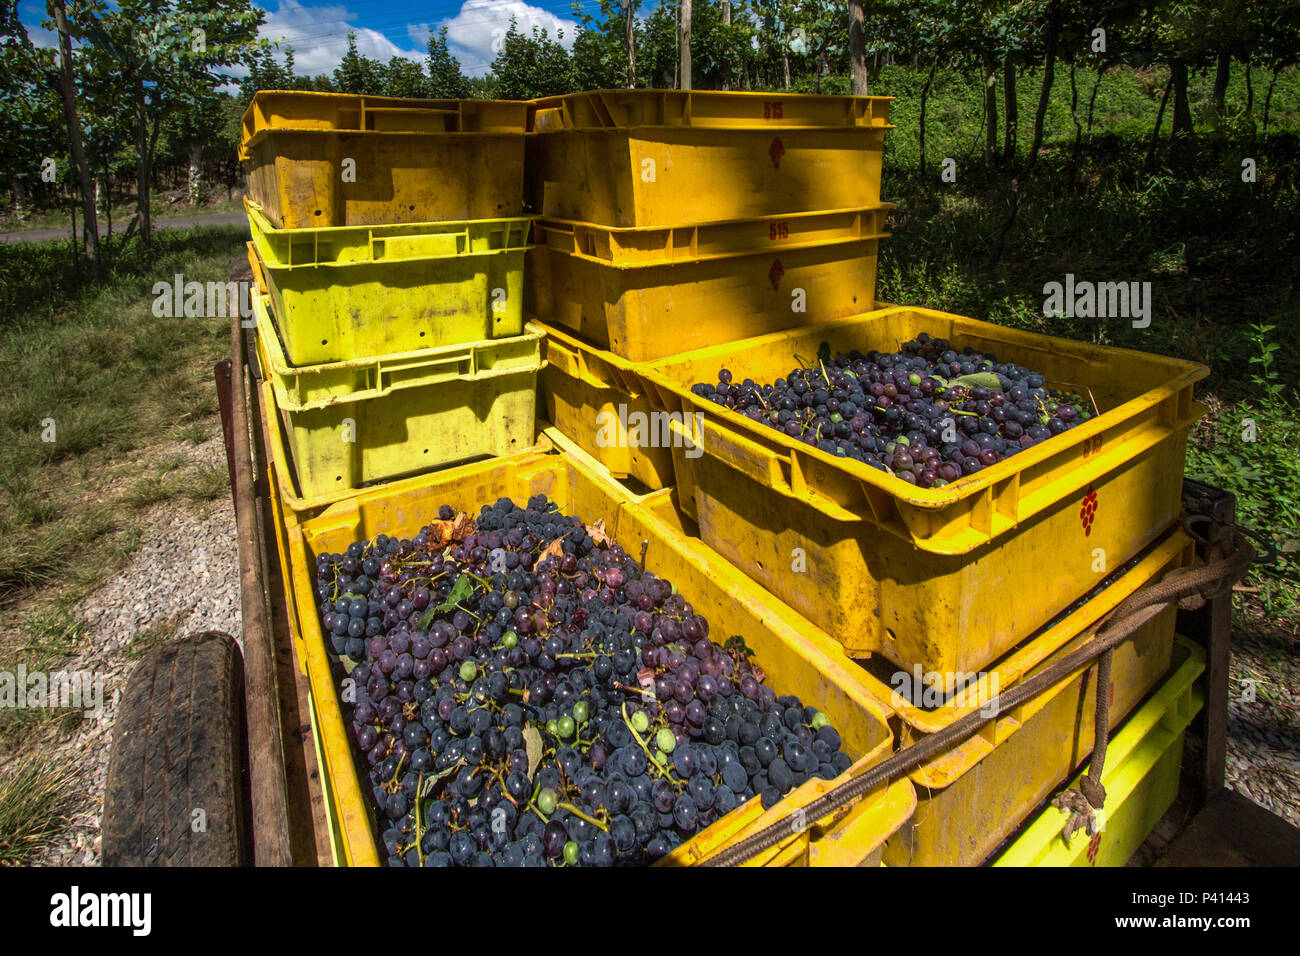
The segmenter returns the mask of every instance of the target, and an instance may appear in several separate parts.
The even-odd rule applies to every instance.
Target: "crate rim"
[[[787,453],[796,451],[868,485],[914,508],[935,511],[950,507],[1101,433],[1208,377],[1210,369],[1202,364],[1141,351],[1110,346],[1089,346],[1108,353],[1140,356],[1146,360],[1157,359],[1177,368],[1176,376],[1157,387],[1096,416],[1062,434],[1043,441],[978,472],[941,487],[926,489],[908,484],[863,463],[831,455],[701,397],[663,373],[656,366],[681,363],[698,354],[718,348],[711,346],[633,365],[639,373],[709,415],[715,415],[749,441],[773,440]],[[944,318],[958,318],[983,328],[1032,340],[1041,346],[1061,341],[1058,337],[1015,329],[919,306],[897,306],[734,342],[734,347],[789,336],[791,330],[807,335],[906,312]],[[1193,414],[1186,425],[1201,417],[1205,406],[1193,400]],[[1052,445],[1066,434],[1073,437],[1067,444]]]

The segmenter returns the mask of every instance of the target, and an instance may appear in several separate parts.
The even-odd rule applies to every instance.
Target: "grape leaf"
[[[421,783],[418,798],[424,799],[431,795],[435,786],[444,779],[455,774],[467,764],[463,758],[453,765],[426,778]]]
[[[451,590],[446,601],[439,605],[429,609],[417,620],[421,627],[427,628],[437,614],[455,609],[458,604],[472,596],[474,592],[474,582],[467,574],[463,574],[458,577]]]
[[[590,535],[598,546],[611,546],[614,542],[607,534],[605,528],[605,520],[602,518],[592,525],[584,525],[585,532]]]
[[[349,674],[358,666],[358,662],[354,661],[346,655],[340,655],[339,659],[346,673]]]
[[[824,341],[819,344],[818,351],[818,358],[823,364],[831,362],[832,356],[830,346],[828,342]]]
[[[563,553],[563,543],[566,536],[562,536],[551,541],[543,551],[539,555],[533,566],[534,573],[540,564],[548,557],[560,557]]]
[[[957,377],[947,384],[951,386],[964,385],[974,387],[983,387],[991,391],[1002,391],[1000,379],[995,373],[987,372],[977,372]]]
[[[430,530],[427,548],[431,552],[437,551],[449,544],[461,542],[475,531],[475,524],[466,512],[459,512],[451,520],[442,520],[436,519],[430,522]]]
[[[542,760],[543,744],[541,734],[535,726],[528,724],[522,730],[527,758],[527,776],[531,782],[535,770]]]
[[[747,645],[743,637],[739,635],[732,635],[726,642],[724,646],[727,650],[745,659],[751,657],[755,654]]]

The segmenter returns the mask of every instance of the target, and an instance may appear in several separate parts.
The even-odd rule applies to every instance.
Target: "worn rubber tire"
[[[218,632],[204,632],[175,641],[150,653],[131,674],[119,703],[107,780],[102,827],[102,859],[105,866],[239,866],[248,862],[244,720],[244,682],[242,654],[232,637]]]

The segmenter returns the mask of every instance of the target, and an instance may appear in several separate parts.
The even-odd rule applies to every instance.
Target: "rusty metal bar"
[[[223,435],[230,485],[233,494],[236,479],[234,458],[232,390],[232,362],[228,358],[215,364],[214,371]]]

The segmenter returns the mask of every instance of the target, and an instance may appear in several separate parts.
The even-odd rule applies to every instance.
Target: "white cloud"
[[[528,35],[534,26],[545,29],[551,38],[555,38],[558,31],[563,30],[564,36],[562,41],[566,47],[571,47],[577,27],[576,21],[564,19],[551,12],[528,4],[522,0],[465,0],[457,15],[439,24],[447,26],[449,47],[459,60],[463,71],[468,75],[481,75],[487,72],[509,27],[511,16],[515,17],[520,31]]]
[[[281,54],[286,45],[294,47],[295,72],[301,75],[329,74],[336,68],[347,50],[347,33],[355,31],[358,53],[385,63],[396,55],[423,62],[423,43],[404,48],[379,31],[354,25],[357,15],[343,5],[305,6],[297,0],[279,0],[278,7],[274,12],[268,10],[259,36],[280,43]]]

